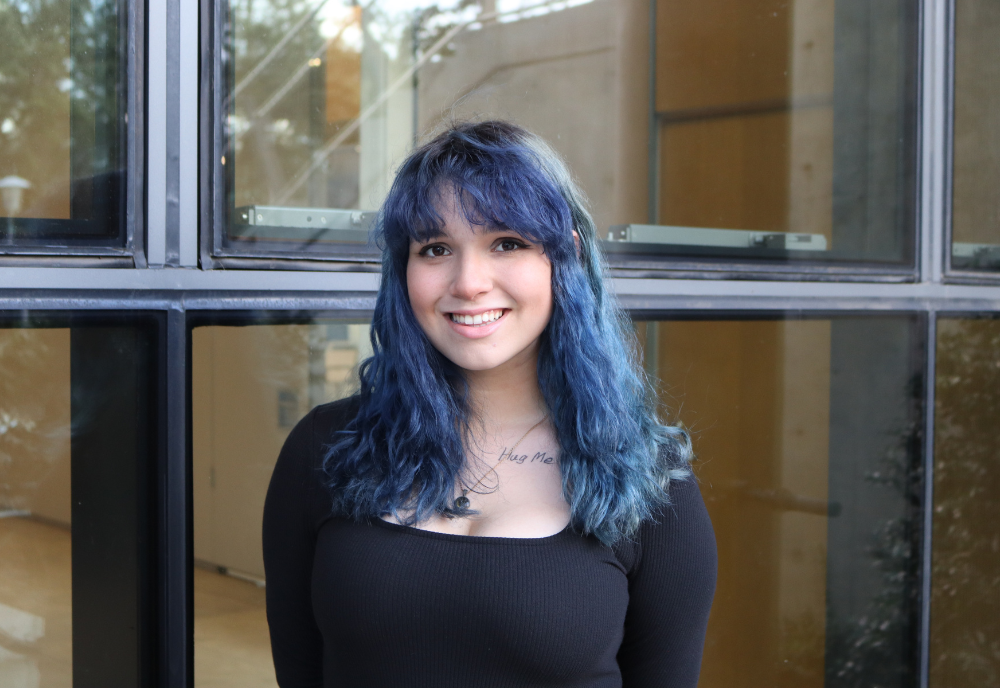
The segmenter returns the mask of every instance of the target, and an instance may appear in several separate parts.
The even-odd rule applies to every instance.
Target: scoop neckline
[[[390,522],[380,518],[374,518],[369,521],[381,527],[398,532],[419,537],[457,542],[495,544],[541,545],[550,542],[571,531],[571,522],[567,524],[562,530],[550,535],[539,537],[516,537],[467,535],[436,532]]]

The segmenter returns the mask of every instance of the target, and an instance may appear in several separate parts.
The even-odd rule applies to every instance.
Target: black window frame
[[[106,116],[101,130],[114,136],[113,148],[117,161],[117,169],[91,177],[90,203],[106,206],[101,218],[91,220],[69,219],[21,219],[16,221],[27,230],[36,229],[43,231],[41,237],[17,237],[0,241],[0,268],[25,266],[141,268],[146,266],[145,244],[145,166],[146,4],[137,0],[114,0],[117,7],[115,45],[117,66],[114,84],[107,84],[118,104],[118,110]],[[73,230],[92,225],[105,225],[104,237],[72,237]]]

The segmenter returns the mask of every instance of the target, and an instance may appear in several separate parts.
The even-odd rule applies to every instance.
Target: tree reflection
[[[932,686],[994,688],[1000,685],[1000,484],[1000,338],[1000,320],[940,320],[937,353],[932,604],[931,670]]]

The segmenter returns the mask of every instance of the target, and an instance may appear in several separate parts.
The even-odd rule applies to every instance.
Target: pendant
[[[457,509],[467,509],[470,505],[470,501],[463,493],[463,495],[455,499],[454,504]]]

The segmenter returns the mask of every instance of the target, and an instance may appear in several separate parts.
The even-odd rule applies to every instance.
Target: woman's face
[[[551,264],[539,245],[532,243],[513,232],[495,231],[487,227],[472,227],[455,204],[455,197],[450,195],[438,210],[445,222],[442,235],[427,242],[411,242],[407,268],[407,286],[412,309],[422,329],[436,349],[465,371],[484,371],[526,363],[534,364],[537,357],[539,338],[549,321],[552,311]]]

